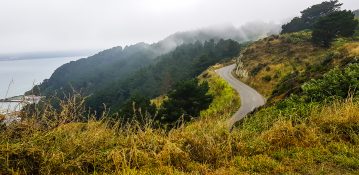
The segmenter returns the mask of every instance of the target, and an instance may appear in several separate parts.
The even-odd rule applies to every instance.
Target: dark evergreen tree
[[[292,19],[289,23],[282,25],[282,29],[281,33],[283,34],[284,33],[290,33],[295,32],[309,28],[307,27],[309,26],[305,23],[303,19],[299,17],[296,17]]]
[[[306,29],[312,29],[312,28],[314,24],[319,18],[330,14],[339,10],[342,4],[337,2],[339,1],[337,0],[334,0],[330,1],[326,1],[319,4],[314,5],[302,11],[301,12],[301,17],[296,17],[293,19],[288,23],[283,25],[281,33],[288,33],[300,31]]]
[[[325,16],[319,19],[315,24],[313,29],[312,38],[313,43],[319,46],[328,47],[330,46],[332,41],[338,36],[347,37],[353,36],[353,35],[358,24],[358,23],[359,22],[354,19],[354,15],[351,11],[347,11],[346,10],[342,11],[334,12],[326,16]]]
[[[200,113],[200,111],[208,108],[213,99],[213,97],[207,94],[209,87],[207,81],[199,84],[197,79],[192,79],[190,80],[184,81],[177,83],[172,91],[168,95],[168,99],[163,104],[159,112],[159,119],[161,123],[173,124],[183,117],[182,119],[185,121],[191,120],[191,118],[198,117]]]
[[[315,20],[321,17],[326,16],[334,12],[339,11],[341,6],[342,6],[342,3],[338,3],[338,0],[333,0],[329,1],[326,1],[319,4],[314,5],[306,9],[301,12],[302,16],[301,16],[304,20],[307,23],[311,23],[315,22]]]
[[[126,102],[121,108],[119,114],[119,116],[126,120],[130,120],[134,119],[140,122],[146,122],[147,118],[144,117],[154,117],[155,113],[156,113],[156,109],[155,105],[151,104],[150,99],[141,95],[137,93],[133,95],[132,95],[130,99],[126,101]]]

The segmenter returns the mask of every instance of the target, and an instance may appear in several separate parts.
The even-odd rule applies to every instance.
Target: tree
[[[318,46],[329,47],[334,39],[335,38],[339,36],[345,37],[349,37],[354,35],[356,27],[357,27],[358,23],[359,22],[354,19],[354,14],[350,11],[345,10],[343,11],[334,12],[328,15],[329,16],[322,17],[316,22],[313,28],[312,38],[312,42]]]
[[[353,12],[355,16],[355,17],[359,17],[359,10],[357,10],[353,11]]]
[[[341,8],[342,4],[337,2],[339,1],[337,0],[333,0],[331,1],[326,1],[319,4],[314,5],[309,8],[305,9],[306,10],[301,11],[302,17],[306,23],[312,23],[312,25],[315,21],[317,19],[321,17],[326,16],[332,13],[340,10],[340,6]]]
[[[334,0],[330,1],[326,1],[319,4],[314,5],[302,11],[301,12],[301,17],[296,17],[292,19],[289,23],[283,25],[281,33],[288,33],[300,31],[306,29],[312,29],[313,26],[316,21],[321,17],[326,16],[330,14],[339,10],[342,4],[337,2],[339,1],[337,0]]]
[[[159,112],[160,122],[165,123],[172,124],[179,120],[183,115],[183,120],[188,122],[191,118],[199,116],[201,110],[207,109],[212,101],[213,97],[207,94],[209,87],[207,81],[199,84],[197,79],[190,79],[192,80],[183,81],[176,84],[173,90],[169,92],[168,96],[168,100],[163,103]]]
[[[156,108],[154,104],[151,104],[150,99],[146,97],[142,96],[138,94],[133,94],[130,99],[123,105],[122,106],[120,110],[120,117],[122,117],[126,120],[133,119],[135,119],[140,122],[146,122],[147,119],[143,117],[147,117],[154,116],[156,112]]]
[[[296,17],[292,19],[289,23],[282,25],[282,29],[281,33],[283,34],[284,33],[290,33],[295,32],[306,29],[307,28],[308,28],[306,24],[303,19],[299,17]]]

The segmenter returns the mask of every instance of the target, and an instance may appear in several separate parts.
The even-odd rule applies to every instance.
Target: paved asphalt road
[[[252,112],[255,108],[259,107],[265,104],[265,98],[255,90],[249,86],[243,83],[236,78],[232,75],[232,71],[235,67],[235,63],[231,65],[216,70],[217,75],[218,74],[224,79],[239,93],[241,101],[241,106],[237,112],[229,119],[229,124],[230,128],[232,127],[234,123],[240,120],[245,117],[248,113]]]

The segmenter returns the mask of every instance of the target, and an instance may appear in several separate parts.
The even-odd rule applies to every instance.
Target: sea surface
[[[67,57],[49,58],[18,60],[4,61],[0,61],[0,99],[11,97],[19,95],[23,95],[26,91],[30,90],[34,85],[41,83],[44,79],[48,79],[57,68],[66,63],[77,60],[81,58],[85,58],[87,56],[83,56],[79,57],[78,56],[74,57]],[[18,106],[18,103],[0,103],[0,111],[10,109],[11,111]]]

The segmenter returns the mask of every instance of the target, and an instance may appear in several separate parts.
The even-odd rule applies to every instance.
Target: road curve
[[[232,71],[235,67],[235,64],[233,64],[216,70],[214,71],[218,74],[225,80],[239,93],[241,101],[241,106],[237,112],[228,120],[230,128],[232,128],[233,124],[238,121],[245,117],[248,113],[252,112],[255,108],[259,107],[265,104],[265,98],[255,90],[249,86],[240,81],[232,75]]]

